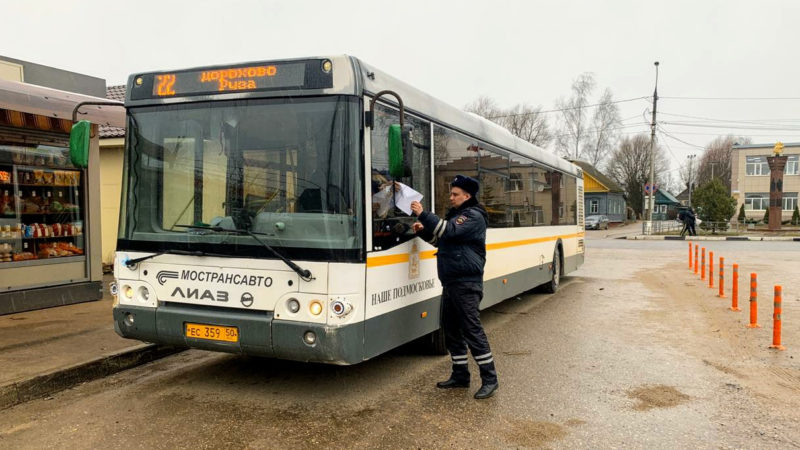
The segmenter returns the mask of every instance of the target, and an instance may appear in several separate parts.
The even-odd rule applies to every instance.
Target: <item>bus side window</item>
[[[450,207],[449,195],[450,189],[450,183],[456,175],[461,174],[478,179],[479,146],[475,144],[474,140],[459,133],[434,124],[434,153],[435,175],[435,213],[443,219]],[[481,201],[481,192],[478,197]]]
[[[422,206],[428,211],[431,207],[430,124],[405,113],[405,123],[413,126],[414,149],[404,149],[411,152],[406,158],[409,163],[410,173],[406,173],[403,177],[393,179],[389,172],[388,133],[390,124],[399,124],[399,111],[380,104],[375,104],[375,124],[371,131],[371,154],[372,166],[370,171],[372,190],[373,250],[386,250],[415,237],[411,226],[416,219],[394,206],[392,192],[392,182],[395,181],[409,186],[423,195]]]

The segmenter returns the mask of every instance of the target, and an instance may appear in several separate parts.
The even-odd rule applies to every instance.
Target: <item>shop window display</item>
[[[18,146],[0,145],[0,264],[10,266],[27,264],[31,261],[48,261],[55,258],[74,257],[84,255],[84,238],[83,234],[84,214],[83,190],[84,176],[82,171],[73,167],[70,162],[67,148],[43,146]]]

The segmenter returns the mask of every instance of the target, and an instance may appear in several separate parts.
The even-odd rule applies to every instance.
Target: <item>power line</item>
[[[688,142],[673,136],[661,127],[659,122],[657,126],[663,134],[677,141],[690,146],[705,150],[705,147],[694,144]]]
[[[662,121],[663,124],[687,127],[713,128],[724,129],[758,130],[769,131],[800,131],[800,126],[794,127],[761,126],[738,126],[722,124],[698,123],[679,121]]]
[[[488,119],[496,119],[501,118],[522,116],[531,115],[559,112],[578,109],[594,107],[600,106],[634,101],[648,98],[650,97],[636,97],[634,98],[614,101],[595,104],[564,108],[540,111],[534,111],[526,113],[519,113],[486,117]]]
[[[661,112],[665,115],[678,117],[700,119],[706,121],[722,122],[741,123],[749,123],[760,124],[772,122],[800,122],[800,119],[741,119],[737,120],[731,119],[725,119],[711,118],[699,116],[687,115],[671,113]]]
[[[682,131],[678,131],[672,130],[671,132],[675,134],[686,135],[711,136],[721,136],[726,134],[716,133],[703,133]],[[775,134],[754,134],[748,133],[745,135],[740,135],[731,133],[727,133],[728,135],[732,135],[735,137],[775,137]],[[781,136],[788,137],[796,137],[800,138],[800,135],[792,135],[794,134],[785,135],[781,134]]]
[[[662,99],[685,100],[736,100],[734,101],[743,100],[754,100],[758,101],[769,100],[800,100],[800,97],[693,97],[671,96],[667,96],[663,97],[658,97]]]

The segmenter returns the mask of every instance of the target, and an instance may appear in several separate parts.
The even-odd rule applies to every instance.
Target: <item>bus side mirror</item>
[[[69,149],[70,159],[73,165],[80,168],[84,168],[88,167],[90,141],[91,123],[85,120],[81,120],[73,124],[70,132]]]
[[[411,168],[408,159],[413,151],[414,146],[413,141],[413,127],[407,125],[403,128],[398,124],[393,124],[389,126],[388,140],[389,158],[389,173],[394,178],[400,178],[411,175]]]

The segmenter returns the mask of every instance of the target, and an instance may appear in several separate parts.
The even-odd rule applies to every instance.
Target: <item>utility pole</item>
[[[651,128],[650,155],[650,169],[649,184],[650,186],[648,203],[646,211],[647,221],[652,222],[652,218],[654,202],[654,158],[655,144],[656,122],[656,118],[657,102],[658,98],[657,94],[658,70],[659,63],[657,60],[654,64],[656,69],[656,76],[655,87],[653,97],[653,106]]]
[[[692,200],[691,202],[692,196],[693,174],[693,162],[696,155],[692,154],[688,155],[689,163],[689,168],[687,188],[688,189],[689,197],[688,206],[692,206]]]

